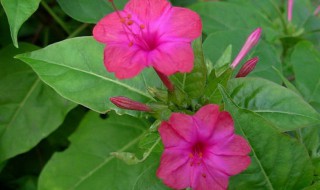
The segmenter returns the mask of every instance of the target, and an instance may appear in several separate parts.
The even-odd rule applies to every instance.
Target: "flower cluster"
[[[146,67],[153,67],[171,95],[175,93],[175,89],[168,76],[180,72],[191,72],[194,64],[194,57],[191,42],[201,35],[202,25],[198,14],[185,8],[174,7],[166,0],[130,0],[123,10],[118,10],[112,0],[110,1],[116,11],[106,16],[94,27],[93,35],[96,40],[105,44],[104,57],[104,63],[107,70],[114,73],[118,79],[132,78],[137,75]],[[158,130],[164,145],[164,149],[156,175],[168,186],[175,189],[191,188],[195,190],[227,189],[230,176],[240,173],[250,165],[250,147],[244,138],[235,134],[233,119],[227,111],[220,111],[218,105],[205,103],[197,110],[190,110],[172,113],[168,120],[163,120]],[[149,113],[157,112],[154,107],[123,97],[114,97],[109,100],[117,106],[124,109],[143,111]],[[236,67],[253,46],[257,44],[261,34],[261,28],[257,28],[248,38],[238,55],[230,66],[231,70]],[[246,62],[235,77],[245,77],[252,71],[259,60],[255,57]],[[197,111],[193,116],[182,112]]]

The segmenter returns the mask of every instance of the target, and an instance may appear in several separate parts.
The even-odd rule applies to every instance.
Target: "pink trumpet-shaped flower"
[[[237,56],[234,60],[232,64],[231,63],[231,68],[235,68],[240,62],[243,58],[252,48],[253,47],[257,44],[260,38],[262,31],[262,29],[260,28],[258,28],[254,31],[253,31],[247,39],[244,45]]]
[[[320,11],[320,6],[318,6],[315,10],[313,14],[316,16],[316,14],[317,16]]]
[[[292,19],[292,17],[293,5],[294,1],[295,0],[288,0],[287,13],[287,18],[290,23]]]
[[[237,174],[246,169],[250,164],[250,158],[248,155],[250,151],[250,147],[244,138],[234,133],[234,123],[229,113],[224,111],[220,112],[218,105],[209,104],[201,108],[196,114],[192,116],[180,113],[173,113],[168,122],[165,121],[160,125],[159,130],[164,146],[164,151],[161,158],[160,165],[157,171],[157,176],[162,179],[165,184],[174,189],[182,189],[190,187],[194,190],[227,190],[229,177]]]
[[[170,75],[179,72],[190,72],[193,67],[194,56],[191,45],[192,41],[201,35],[202,26],[200,18],[198,14],[186,8],[174,7],[166,0],[130,0],[122,11],[119,10],[106,16],[101,20],[97,24],[94,28],[93,33],[94,38],[107,45],[104,51],[104,62],[105,66],[109,72],[114,72],[117,78],[121,79],[134,77],[141,72],[144,67],[153,67],[158,71],[166,75]]]
[[[244,77],[248,75],[255,67],[259,60],[259,58],[257,57],[255,57],[251,59],[246,62],[241,68],[236,76],[236,78]]]

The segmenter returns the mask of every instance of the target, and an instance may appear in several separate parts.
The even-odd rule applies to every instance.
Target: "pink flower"
[[[162,179],[165,184],[174,189],[182,189],[190,187],[194,190],[220,190],[227,189],[229,177],[237,174],[246,169],[250,163],[250,158],[248,155],[250,148],[245,139],[234,133],[234,123],[229,113],[224,111],[220,112],[218,105],[209,104],[201,108],[195,115],[191,116],[180,113],[173,113],[168,121],[161,124],[159,130],[165,149],[161,158],[160,165],[157,171],[157,176]]]
[[[115,12],[108,15],[98,22],[93,31],[94,38],[100,42],[105,43],[106,47],[104,53],[104,64],[109,72],[114,72],[117,78],[121,79],[134,77],[141,72],[144,67],[153,67],[160,72],[166,75],[170,75],[176,72],[189,72],[192,70],[194,57],[191,45],[192,41],[201,35],[202,26],[200,18],[198,14],[185,8],[174,7],[166,0],[129,0],[124,9],[125,10]]]
[[[240,62],[243,58],[258,42],[260,38],[262,30],[261,28],[258,28],[254,31],[253,31],[247,39],[244,45],[235,59],[231,65],[231,68],[235,68]]]

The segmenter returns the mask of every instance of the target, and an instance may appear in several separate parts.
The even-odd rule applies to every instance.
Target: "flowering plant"
[[[227,0],[223,1],[187,0],[134,0],[68,1],[32,0],[25,2],[14,0],[2,0],[2,11],[7,16],[13,45],[8,45],[6,41],[0,43],[1,70],[0,137],[0,188],[61,189],[159,190],[166,189],[220,190],[229,189],[245,190],[256,189],[319,189],[320,106],[319,9],[313,0],[297,1],[283,1]],[[18,33],[21,26],[32,14],[36,15],[26,23],[25,31],[31,30],[32,26],[40,26],[35,31]],[[15,178],[15,170],[31,167],[21,175]],[[42,22],[35,18],[42,16],[51,18]]]

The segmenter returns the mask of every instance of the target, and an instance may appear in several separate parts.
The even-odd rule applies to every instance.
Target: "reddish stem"
[[[154,67],[154,69],[161,80],[166,87],[167,87],[168,91],[172,92],[174,90],[174,86],[169,79],[168,76],[162,73],[156,69]]]

